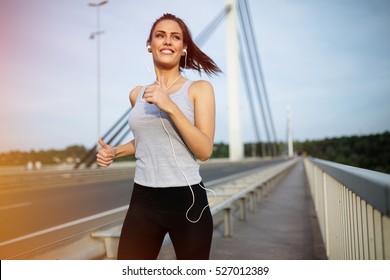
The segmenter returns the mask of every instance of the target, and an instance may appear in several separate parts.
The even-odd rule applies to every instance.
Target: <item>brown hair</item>
[[[179,18],[174,15],[166,13],[156,20],[152,26],[147,43],[151,43],[153,31],[158,23],[164,20],[172,20],[178,23],[183,33],[183,42],[187,47],[187,62],[185,66],[185,56],[182,57],[180,61],[180,70],[183,68],[192,69],[198,71],[200,74],[202,70],[208,75],[217,74],[218,72],[222,72],[213,60],[198,48],[195,43],[192,39],[191,34],[189,29],[182,19]]]

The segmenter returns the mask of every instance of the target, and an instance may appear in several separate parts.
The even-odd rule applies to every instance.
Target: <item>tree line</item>
[[[385,173],[390,173],[390,132],[385,132],[381,134],[377,134],[361,136],[350,136],[335,138],[326,138],[322,140],[307,140],[303,142],[294,141],[294,150],[300,155],[309,156],[353,166],[377,171]],[[55,150],[53,149],[36,151],[32,150],[28,152],[14,151],[4,153],[0,153],[0,166],[17,165],[25,165],[30,162],[39,162],[42,164],[57,164],[66,163],[70,164],[78,162],[88,151],[84,146],[74,145],[61,150]],[[261,157],[269,155],[276,151],[278,156],[286,154],[286,143],[279,142],[274,146],[268,143],[248,143],[244,144],[244,151],[245,157]],[[225,158],[229,157],[229,145],[222,142],[220,143],[215,143],[212,158]],[[134,160],[134,157],[129,157],[121,160]]]
[[[354,136],[334,138],[328,138],[321,140],[298,142],[294,142],[294,149],[302,154],[326,160],[362,168],[390,174],[390,132],[383,132],[385,133],[360,136]]]
[[[6,166],[15,165],[26,165],[30,162],[34,163],[39,162],[42,164],[55,164],[70,163],[74,163],[82,157],[87,151],[86,147],[79,145],[73,145],[61,150],[50,149],[48,150],[41,150],[37,151],[33,150],[27,152],[25,151],[12,151],[4,153],[0,153],[0,165]]]

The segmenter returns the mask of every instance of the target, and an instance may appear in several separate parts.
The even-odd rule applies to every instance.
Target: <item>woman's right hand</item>
[[[114,148],[107,144],[101,139],[99,139],[98,142],[101,146],[102,147],[98,152],[96,156],[98,165],[101,167],[108,167],[113,161],[115,159],[116,153]]]

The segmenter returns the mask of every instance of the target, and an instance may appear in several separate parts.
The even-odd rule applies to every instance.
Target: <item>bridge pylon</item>
[[[240,111],[240,90],[239,86],[240,76],[239,49],[238,32],[238,28],[237,5],[236,0],[225,0],[227,5],[231,6],[231,10],[226,19],[226,48],[227,66],[228,104],[229,118],[228,116],[229,124],[229,157],[231,161],[238,161],[244,159],[244,147],[242,137]]]

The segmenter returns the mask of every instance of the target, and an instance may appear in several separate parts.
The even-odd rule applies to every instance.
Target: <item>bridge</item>
[[[309,158],[280,159],[247,159],[237,162],[226,160],[212,160],[201,165],[201,173],[207,186],[214,190],[216,195],[210,194],[209,199],[215,223],[211,259],[390,259],[390,204],[389,189],[390,175]],[[134,171],[134,165],[124,163],[105,169],[18,171],[2,171],[0,178],[1,205],[0,214],[2,229],[0,236],[0,259],[115,259],[120,229],[128,206]],[[167,239],[160,255],[160,259],[172,259],[175,255]]]
[[[230,30],[237,30],[240,22],[242,38],[228,37],[230,50],[228,75],[232,77],[229,81],[230,117],[230,159],[210,161],[201,165],[201,174],[207,186],[214,190],[215,194],[209,194],[214,222],[214,234],[211,259],[319,259],[323,260],[354,259],[390,260],[390,175],[324,161],[319,159],[294,157],[283,157],[275,144],[276,137],[258,53],[251,51],[256,49],[247,1],[231,1],[196,39],[200,46],[222,19],[227,19]],[[20,170],[0,170],[0,218],[2,225],[0,236],[0,259],[115,259],[121,225],[128,206],[134,172],[133,163],[119,163],[105,170],[94,167],[95,145],[82,161],[73,168],[64,170],[48,169],[30,171]],[[261,122],[267,139],[262,144],[260,157],[243,158],[243,147],[239,124],[240,114],[237,99],[237,87],[240,68],[255,84],[244,83],[254,95],[250,95],[253,125],[260,143]],[[119,144],[129,132],[125,122],[128,111],[103,135],[107,143]],[[175,256],[168,237],[160,254],[159,259],[171,259]],[[260,73],[251,77],[250,73]],[[238,49],[247,51],[241,54]]]

